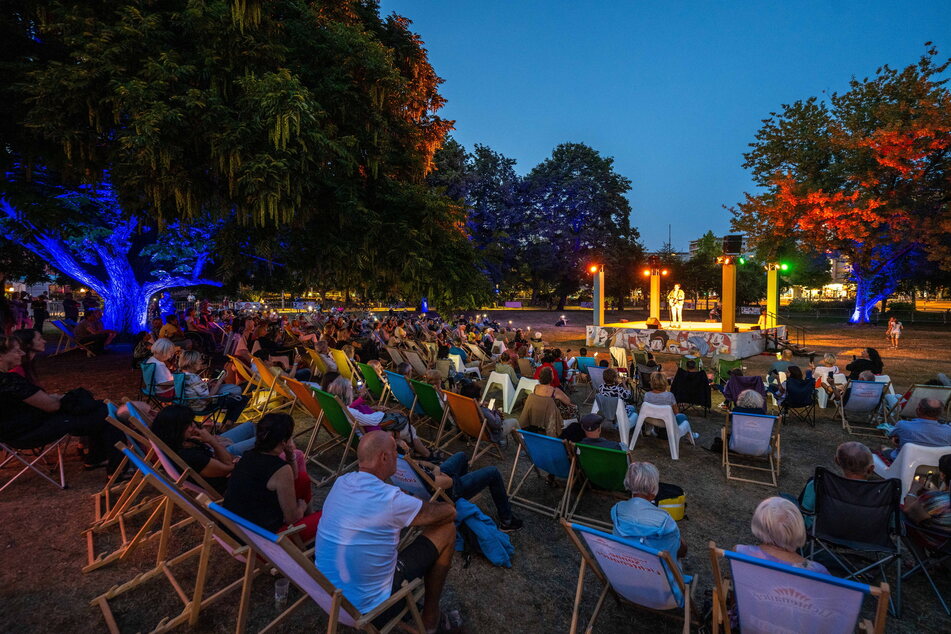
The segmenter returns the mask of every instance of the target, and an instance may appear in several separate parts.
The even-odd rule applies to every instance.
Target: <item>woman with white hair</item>
[[[751,525],[752,534],[758,541],[758,545],[736,545],[734,550],[739,553],[766,560],[802,568],[815,572],[829,574],[828,570],[821,564],[804,558],[796,551],[805,544],[806,534],[802,514],[795,504],[788,500],[780,497],[771,497],[760,502],[753,514]]]
[[[633,494],[631,499],[617,503],[611,510],[614,535],[634,540],[653,549],[666,551],[679,559],[687,553],[687,546],[681,537],[678,525],[666,510],[660,508],[652,503],[657,495],[660,483],[658,470],[653,464],[646,462],[632,462],[629,466],[624,482],[625,488]]]
[[[752,389],[742,390],[738,396],[734,406],[731,411],[735,413],[739,413],[766,414],[765,401],[764,397],[758,392]]]
[[[147,359],[143,364],[151,364],[155,367],[154,372],[153,385],[145,387],[152,389],[155,396],[164,399],[174,398],[174,377],[167,364],[177,354],[179,347],[169,339],[163,337],[154,342],[151,347],[152,356]]]

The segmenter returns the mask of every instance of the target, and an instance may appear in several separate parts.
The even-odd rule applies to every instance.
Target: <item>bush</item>
[[[800,298],[792,300],[785,308],[790,312],[812,312],[815,308],[814,303],[808,300]]]
[[[891,301],[887,303],[886,308],[887,312],[898,311],[911,311],[915,309],[913,303],[904,301]]]

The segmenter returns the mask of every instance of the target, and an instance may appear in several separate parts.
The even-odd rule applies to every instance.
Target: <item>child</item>
[[[890,347],[893,349],[898,349],[899,340],[903,327],[902,323],[896,319],[893,315],[889,320],[886,331],[886,336],[890,343]]]

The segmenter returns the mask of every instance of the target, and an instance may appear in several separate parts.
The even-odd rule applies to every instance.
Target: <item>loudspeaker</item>
[[[656,324],[648,324],[646,325],[647,329],[660,329],[660,325]]]
[[[740,255],[742,252],[743,234],[731,234],[723,237],[722,243],[723,255]]]

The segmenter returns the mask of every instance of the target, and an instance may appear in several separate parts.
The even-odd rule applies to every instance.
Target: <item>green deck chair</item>
[[[417,397],[417,403],[422,409],[427,419],[426,423],[431,425],[441,433],[448,414],[448,408],[444,406],[438,395],[436,388],[425,382],[413,379],[410,379],[410,384]]]
[[[741,368],[743,364],[743,360],[726,360],[720,359],[717,363],[715,371],[716,376],[715,381],[720,384],[724,384],[729,381],[731,371],[737,368]]]
[[[625,491],[624,482],[631,456],[629,451],[599,447],[576,442],[574,449],[577,455],[577,464],[585,480],[578,492],[567,518],[567,520],[610,531],[614,528],[611,522],[600,519],[582,516],[577,511],[580,502],[587,490],[610,495],[619,499],[626,499],[630,496]]]
[[[367,364],[358,362],[357,364],[365,382],[366,387],[377,403],[382,403],[387,390],[387,386],[383,382],[372,367]]]
[[[356,459],[347,464],[348,455],[352,452],[356,456],[356,432],[359,425],[352,417],[337,396],[318,389],[313,389],[314,394],[319,402],[322,412],[318,425],[323,423],[328,431],[335,435],[336,442],[322,445],[314,455],[307,455],[308,460],[328,471],[330,475],[317,483],[318,487],[328,482],[356,465]],[[318,461],[320,457],[342,443],[343,449],[339,464],[334,470]]]

